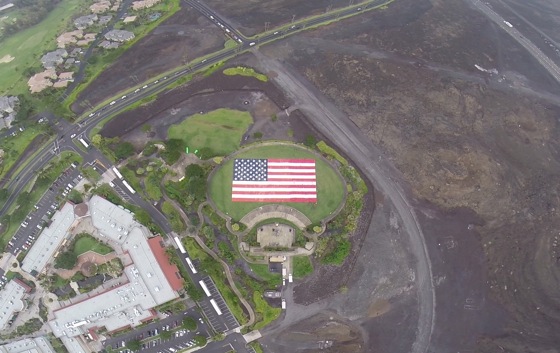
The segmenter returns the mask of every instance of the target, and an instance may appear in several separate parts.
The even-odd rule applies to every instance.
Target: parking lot
[[[211,294],[211,298],[215,300],[223,315],[218,315],[211,304],[208,298],[199,302],[199,304],[203,310],[210,324],[216,332],[226,332],[239,327],[239,324],[234,316],[229,309],[220,293],[210,276],[206,276],[202,278]]]
[[[172,353],[172,350],[183,350],[193,346],[192,340],[195,335],[201,335],[207,338],[211,336],[207,325],[204,321],[200,313],[194,307],[181,314],[171,315],[165,318],[128,333],[114,337],[103,342],[103,347],[109,347],[113,350],[125,353],[128,351],[125,347],[127,342],[137,339],[142,342],[142,348],[137,352],[150,353]],[[182,319],[187,316],[191,317],[197,321],[197,330],[190,332],[182,327]],[[169,339],[162,339],[160,334],[164,331],[172,331],[172,337]]]
[[[37,237],[41,232],[44,227],[48,225],[53,214],[58,210],[60,205],[70,192],[83,178],[79,171],[76,167],[70,167],[63,172],[48,189],[36,205],[34,205],[34,210],[28,215],[7,245],[7,251],[15,255],[22,251],[27,251],[32,245]]]

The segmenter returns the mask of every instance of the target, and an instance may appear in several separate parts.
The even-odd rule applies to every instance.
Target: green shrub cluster
[[[347,160],[343,157],[333,148],[327,145],[324,141],[319,141],[316,145],[319,150],[320,151],[328,157],[335,159],[343,165],[347,165],[349,164]]]

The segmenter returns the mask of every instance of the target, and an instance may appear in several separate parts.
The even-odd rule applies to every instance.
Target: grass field
[[[253,294],[253,301],[255,305],[255,309],[258,318],[260,316],[261,320],[257,320],[257,321],[253,326],[254,330],[262,329],[280,316],[282,309],[278,308],[274,308],[269,305],[262,297],[261,293],[256,290]]]
[[[14,137],[10,136],[7,137],[0,142],[0,149],[3,149],[5,153],[4,158],[0,167],[0,178],[4,177],[4,176],[10,169],[22,153],[33,140],[33,139],[39,135],[42,131],[40,127],[30,127],[21,132],[18,131],[18,135]]]
[[[19,32],[0,42],[0,58],[9,55],[15,59],[7,63],[0,63],[0,94],[9,93],[12,95],[20,94],[28,91],[26,69],[33,67],[40,67],[40,57],[46,52],[56,49],[56,38],[66,27],[67,19],[77,12],[83,2],[79,0],[63,0],[45,19],[38,24],[25,30]]]
[[[268,77],[266,75],[258,73],[252,68],[237,66],[239,67],[234,67],[225,69],[223,72],[226,75],[230,76],[237,75],[249,77],[253,77],[263,82],[267,82],[268,81]]]
[[[96,239],[88,235],[89,236],[83,236],[77,239],[74,245],[74,253],[78,256],[88,251],[93,251],[97,253],[102,255],[106,255],[114,251],[112,248],[100,242]]]
[[[179,124],[174,125],[169,128],[168,134],[168,138],[180,139],[185,141],[188,146],[191,150],[209,148],[218,155],[227,155],[238,149],[243,135],[252,122],[252,116],[247,112],[224,109],[219,109],[205,114],[196,114],[188,118]]]
[[[312,273],[313,271],[313,266],[308,256],[294,256],[293,258],[292,256],[293,266],[293,273],[294,277],[298,278],[302,278]]]
[[[329,164],[306,149],[297,146],[282,145],[264,146],[258,148],[254,148],[241,153],[236,156],[238,158],[307,158],[316,160],[317,185],[318,203],[283,203],[286,205],[294,208],[302,212],[314,223],[318,222],[323,219],[336,209],[343,200],[344,196],[345,184],[338,176]],[[235,220],[239,220],[250,211],[267,203],[239,202],[231,202],[231,186],[233,174],[233,159],[223,164],[210,181],[209,190],[210,196],[220,210],[228,214]]]
[[[264,264],[249,264],[250,267],[253,272],[259,277],[265,281],[268,285],[273,286],[279,285],[282,283],[282,279],[280,274],[278,273],[271,273],[268,268],[268,265]]]

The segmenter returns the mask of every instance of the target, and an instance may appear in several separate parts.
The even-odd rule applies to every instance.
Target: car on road
[[[76,137],[76,133],[74,133],[69,137],[73,138]]]
[[[249,43],[250,46],[253,46],[257,43],[254,42]]]
[[[89,114],[89,117],[95,116],[93,115],[96,113],[93,113]]]
[[[126,99],[127,97],[128,96],[124,95],[120,98],[122,99]]]
[[[112,105],[113,105],[117,102],[115,101],[113,101],[109,104]]]
[[[148,87],[149,86],[145,85],[142,87],[144,89]]]
[[[276,35],[280,32],[278,31],[277,31],[272,34]]]

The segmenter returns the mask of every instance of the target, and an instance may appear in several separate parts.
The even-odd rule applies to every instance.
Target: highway
[[[296,33],[306,28],[351,15],[385,4],[386,0],[377,0],[352,6],[342,10],[330,12],[310,19],[296,22],[285,28],[267,32],[252,38],[245,38],[214,11],[198,1],[187,0],[188,4],[211,20],[233,38],[237,37],[239,45],[234,48],[223,50],[163,78],[147,83],[140,88],[126,94],[92,112],[85,118],[73,124],[61,119],[51,118],[47,121],[54,127],[56,135],[54,142],[31,158],[23,169],[6,184],[10,196],[0,210],[0,217],[4,216],[16,200],[19,192],[35,178],[36,173],[63,151],[74,151],[82,156],[85,164],[96,164],[104,166],[102,172],[107,171],[113,164],[89,142],[87,137],[100,122],[109,117],[116,114],[135,102],[164,90],[183,76],[236,56],[253,47],[266,44]],[[238,352],[251,351],[245,348],[241,336],[231,331],[239,325],[231,313],[225,302],[208,276],[200,273],[196,274],[189,272],[195,284],[201,280],[205,282],[211,291],[211,297],[205,297],[199,304],[211,326],[218,332],[231,332],[224,341],[211,343],[206,350],[218,352],[226,352],[233,346]],[[169,223],[164,215],[153,205],[140,197],[138,193],[131,193],[118,179],[113,181],[125,199],[147,211],[158,226],[169,236],[173,234]],[[90,148],[84,151],[76,146],[75,139],[82,137],[90,144]],[[215,311],[209,303],[210,298],[215,299],[222,311],[223,315],[216,315]],[[46,204],[54,196],[47,192],[40,201]],[[189,254],[182,254],[177,250],[183,264],[188,268],[185,258]],[[17,249],[22,248],[18,237]]]
[[[183,76],[187,75],[237,55],[249,49],[254,45],[263,45],[296,33],[308,27],[331,21],[341,17],[359,13],[384,4],[386,0],[376,0],[367,3],[363,3],[337,12],[331,12],[307,20],[296,22],[287,28],[255,36],[252,42],[245,40],[237,47],[221,51],[209,57],[191,65],[164,78],[146,83],[143,87],[125,94],[123,98],[117,98],[113,101],[92,112],[84,119],[74,124],[69,123],[63,119],[56,120],[55,128],[58,134],[57,139],[62,142],[59,152],[71,150],[79,152],[69,137],[74,133],[78,136],[88,136],[96,125],[108,117],[121,111],[131,104],[157,93],[171,85]],[[1,218],[17,198],[17,190],[20,190],[34,178],[34,171],[39,170],[45,166],[54,155],[47,148],[32,158],[24,168],[7,185],[10,196],[0,210]],[[198,11],[203,11],[204,16],[213,16],[221,19],[218,14],[206,7],[198,6],[194,8]],[[109,163],[100,152],[93,149],[90,158],[85,154],[84,162],[91,161],[91,157],[100,158]],[[222,22],[225,27],[233,29],[228,23]],[[190,0],[186,1],[192,7],[192,3],[197,1]],[[55,118],[50,118],[51,124],[55,124]]]
[[[485,4],[479,0],[470,0],[472,4],[488,17],[488,18],[494,22],[527,50],[555,79],[560,84],[560,68],[545,54],[535,45],[518,31],[515,27],[511,27],[506,24],[504,19]]]

